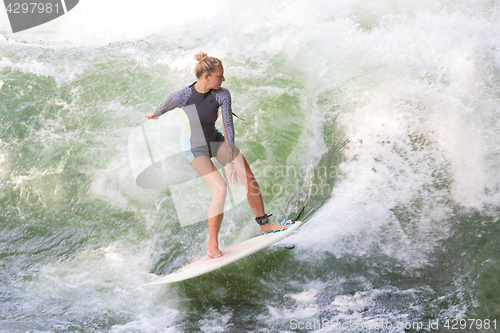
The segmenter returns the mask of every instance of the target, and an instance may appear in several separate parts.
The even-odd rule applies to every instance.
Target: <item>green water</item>
[[[294,25],[284,19],[294,12],[280,12],[274,24],[262,26],[244,21],[245,33],[214,31],[215,37],[228,36],[230,46],[218,48],[225,66],[225,87],[232,91],[233,111],[245,120],[235,118],[236,142],[257,176],[267,209],[277,221],[294,216],[305,203],[304,226],[282,243],[215,272],[170,286],[146,287],[142,285],[187,264],[205,253],[208,236],[206,221],[182,226],[169,188],[150,190],[136,186],[129,153],[129,136],[169,93],[194,82],[192,55],[201,47],[218,49],[196,33],[195,25],[169,36],[160,34],[98,46],[77,46],[46,42],[0,43],[0,149],[0,332],[311,332],[306,323],[364,321],[391,323],[395,326],[367,331],[381,332],[458,331],[444,325],[448,322],[481,318],[463,332],[500,332],[499,266],[498,149],[498,65],[496,3],[476,8],[465,3],[429,12],[414,4],[393,9],[385,1],[369,13],[365,2],[357,2],[350,12],[321,16],[329,11],[318,5],[317,22]],[[245,201],[226,213],[220,236],[224,246],[259,233],[250,209]],[[396,323],[426,322],[439,320],[439,330],[396,327]],[[452,41],[444,47],[441,37]],[[294,243],[293,251],[283,248]],[[350,328],[346,332],[366,331]]]

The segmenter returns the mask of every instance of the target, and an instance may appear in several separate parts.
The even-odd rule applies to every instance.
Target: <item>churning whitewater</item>
[[[198,1],[175,3],[160,1],[85,1],[59,19],[19,33],[12,34],[5,11],[0,12],[0,332],[9,332],[433,332],[461,329],[489,332],[500,331],[500,241],[496,236],[500,231],[500,2],[487,0],[315,1],[220,1],[215,4]],[[144,120],[170,93],[195,82],[193,57],[200,50],[223,61],[226,88],[231,92],[233,111],[245,121],[234,117],[236,143],[249,162],[262,189],[266,210],[277,222],[294,216],[305,203],[304,226],[277,245],[215,272],[181,283],[159,287],[143,286],[203,256],[208,242],[206,185],[198,179],[149,188],[137,186],[137,175],[152,163],[150,157],[161,158],[178,152],[181,123],[179,110],[171,111],[155,122]],[[259,234],[252,211],[241,195],[241,186],[233,188],[220,233],[220,246],[226,247]]]

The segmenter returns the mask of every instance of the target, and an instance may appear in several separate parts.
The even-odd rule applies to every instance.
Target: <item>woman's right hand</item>
[[[159,117],[160,116],[155,116],[154,113],[155,112],[151,113],[150,113],[144,116],[148,119],[158,119]]]
[[[232,162],[230,162],[226,164],[225,168],[226,176],[230,185],[237,185],[237,175]]]

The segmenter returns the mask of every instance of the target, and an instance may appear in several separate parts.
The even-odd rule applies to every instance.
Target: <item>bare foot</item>
[[[261,233],[264,233],[268,231],[275,231],[287,229],[287,226],[275,224],[266,223],[266,224],[260,226],[260,229]]]
[[[217,241],[213,241],[209,240],[208,247],[207,255],[212,258],[216,258],[222,256],[221,251],[219,250]]]

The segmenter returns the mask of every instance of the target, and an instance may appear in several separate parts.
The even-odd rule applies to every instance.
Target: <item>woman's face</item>
[[[215,72],[210,75],[208,75],[207,82],[210,89],[214,89],[216,90],[220,89],[221,85],[225,80],[224,75],[224,70],[222,66],[219,66]]]

